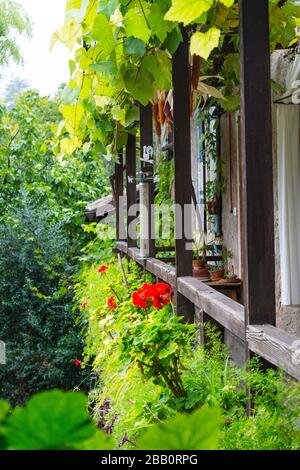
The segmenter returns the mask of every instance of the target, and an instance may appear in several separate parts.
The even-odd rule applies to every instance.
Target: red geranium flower
[[[98,268],[98,272],[101,273],[105,272],[108,268],[107,266],[101,266]]]
[[[81,365],[81,360],[77,359],[74,361],[75,366],[78,367]]]
[[[84,300],[82,304],[81,303],[81,308],[84,309],[86,309],[88,305],[88,300]]]
[[[172,287],[167,284],[163,283],[158,283],[156,284],[143,284],[142,287],[132,294],[132,299],[133,305],[141,308],[146,309],[152,306],[159,310],[163,308],[163,306],[171,302],[173,293]]]
[[[108,298],[107,302],[107,306],[111,309],[113,309],[117,308],[117,305],[115,297],[111,296],[113,297]]]

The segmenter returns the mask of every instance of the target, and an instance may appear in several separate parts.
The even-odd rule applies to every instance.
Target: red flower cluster
[[[111,309],[113,309],[117,308],[117,305],[115,297],[111,296],[113,297],[108,298],[107,302],[107,306]]]
[[[108,268],[107,266],[101,266],[98,268],[98,272],[101,273],[105,272]]]
[[[81,365],[81,361],[78,359],[77,358],[74,362],[75,366],[78,367]]]
[[[133,305],[141,308],[146,309],[152,306],[159,310],[163,308],[163,306],[169,304],[172,299],[173,291],[172,287],[165,283],[149,284],[144,283],[140,289],[133,293],[132,298]]]

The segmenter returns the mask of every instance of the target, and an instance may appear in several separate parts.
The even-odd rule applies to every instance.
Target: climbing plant
[[[118,159],[118,150],[126,144],[128,134],[136,132],[135,124],[138,119],[138,104],[146,105],[154,100],[157,90],[171,90],[171,59],[182,40],[182,27],[189,34],[191,54],[201,58],[194,64],[193,81],[197,89],[200,73],[211,75],[212,84],[217,85],[225,93],[215,97],[226,110],[235,110],[239,105],[239,62],[238,58],[239,36],[239,20],[238,3],[233,0],[67,0],[66,19],[61,31],[53,33],[52,46],[58,41],[63,42],[74,54],[74,60],[70,60],[71,81],[62,94],[64,102],[61,109],[65,121],[60,136],[60,145],[63,153],[70,155],[79,147],[93,148],[97,155],[113,160]],[[294,0],[281,1],[270,0],[271,48],[291,46],[297,40],[296,27],[299,23],[300,9]]]

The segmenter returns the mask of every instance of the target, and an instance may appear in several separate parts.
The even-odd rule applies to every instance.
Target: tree
[[[13,79],[12,79],[6,88],[6,90],[4,100],[5,103],[8,108],[12,108],[14,105],[16,100],[23,92],[29,88],[29,85],[27,81],[18,77],[17,77]]]
[[[0,66],[5,66],[11,61],[18,63],[22,63],[22,58],[17,40],[17,35],[24,35],[30,37],[32,29],[30,19],[22,6],[16,2],[8,0],[0,0]]]

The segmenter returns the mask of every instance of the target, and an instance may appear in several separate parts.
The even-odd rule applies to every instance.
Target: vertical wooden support
[[[173,57],[173,72],[174,106],[174,152],[175,174],[175,233],[176,265],[176,273],[177,277],[188,276],[192,276],[192,227],[191,223],[192,203],[191,154],[190,110],[190,74],[189,51],[189,41],[186,29],[182,29],[183,40]],[[194,305],[179,293],[177,293],[177,313],[184,316],[186,320],[192,322],[194,318]]]
[[[141,238],[141,252],[147,257],[155,257],[154,218],[152,207],[154,203],[153,161],[154,160],[153,147],[153,128],[152,105],[150,104],[145,107],[141,105],[140,108],[140,129],[141,161],[141,166],[142,180],[147,197],[145,199],[147,202],[147,222],[145,231],[140,231],[144,233],[143,241]],[[142,201],[142,197],[140,197],[140,201]]]
[[[123,165],[123,150],[119,154],[119,162],[115,164],[115,196],[116,218],[116,241],[124,240],[125,236],[123,228],[123,223],[124,223],[122,215],[123,211],[122,202],[122,197],[124,193]]]
[[[126,148],[126,185],[127,207],[127,245],[129,248],[136,247],[136,233],[131,233],[133,230],[133,224],[136,218],[136,214],[133,208],[136,203],[136,136],[129,134],[127,143]]]
[[[274,232],[273,174],[272,155],[272,128],[270,74],[269,19],[269,0],[240,0],[241,72],[241,149],[244,235],[244,296],[246,315],[245,324],[262,324],[266,323],[274,325],[276,321],[275,302]]]

